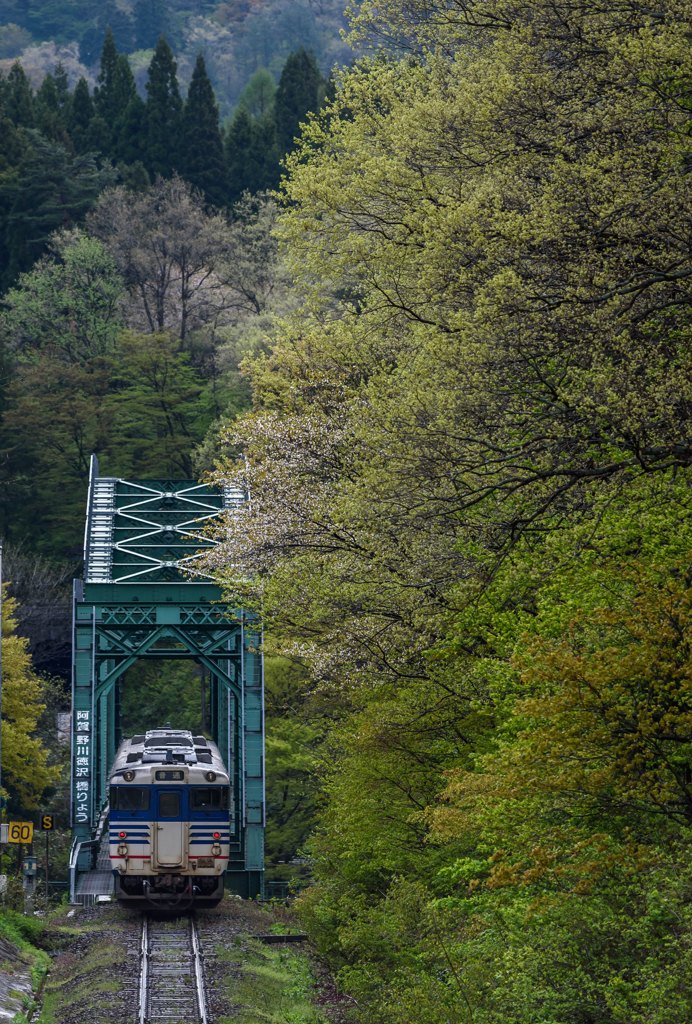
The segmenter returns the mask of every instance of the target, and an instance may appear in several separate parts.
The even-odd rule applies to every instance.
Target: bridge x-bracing
[[[84,580],[74,582],[73,681],[72,819],[75,842],[91,839],[107,797],[107,774],[120,738],[119,684],[125,671],[139,659],[192,658],[209,672],[211,681],[211,733],[225,755],[233,776],[232,849],[229,876],[231,885],[242,895],[254,895],[261,890],[263,863],[264,792],[263,679],[259,632],[253,616],[221,602],[221,592],[206,573],[199,558],[213,544],[204,527],[226,512],[242,509],[246,496],[238,489],[219,490],[193,481],[133,481],[99,476],[98,461],[92,457],[86,528]],[[80,866],[87,867],[86,853]]]

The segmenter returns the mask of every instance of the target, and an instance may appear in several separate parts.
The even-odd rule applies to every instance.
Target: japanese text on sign
[[[90,747],[91,741],[90,710],[76,711],[74,745],[75,812],[75,819],[77,823],[87,823],[90,819],[89,811],[90,805]]]

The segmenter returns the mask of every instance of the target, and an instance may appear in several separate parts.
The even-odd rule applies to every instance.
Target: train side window
[[[181,811],[180,794],[176,792],[164,792],[159,792],[159,817],[164,818],[179,818]]]
[[[110,789],[109,801],[111,810],[124,811],[141,811],[149,809],[149,791],[146,787],[113,786]]]
[[[190,794],[191,798],[190,805],[192,811],[203,812],[201,813],[220,810],[227,811],[229,807],[229,790],[227,786],[217,786],[211,787],[191,787]]]

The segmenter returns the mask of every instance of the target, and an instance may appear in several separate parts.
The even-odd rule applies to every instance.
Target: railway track
[[[175,920],[158,921],[147,914],[143,916],[140,955],[139,1015],[138,1024],[209,1024],[201,951],[197,927],[192,915]]]

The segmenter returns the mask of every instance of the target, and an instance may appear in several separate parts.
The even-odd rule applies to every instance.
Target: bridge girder
[[[107,797],[107,778],[120,734],[118,682],[138,659],[193,659],[211,673],[211,734],[225,755],[233,778],[232,847],[229,875],[232,887],[244,896],[261,892],[263,867],[264,791],[264,704],[261,638],[254,614],[222,603],[220,590],[201,570],[198,551],[214,544],[202,531],[202,525],[227,511],[242,508],[243,496],[237,492],[221,492],[192,481],[134,481],[100,477],[97,459],[92,460],[85,540],[85,579],[75,582],[73,616],[72,824],[75,841],[91,839]]]

